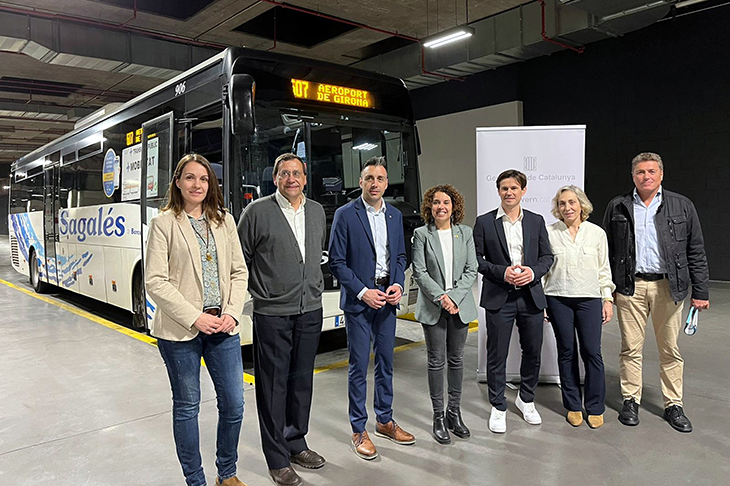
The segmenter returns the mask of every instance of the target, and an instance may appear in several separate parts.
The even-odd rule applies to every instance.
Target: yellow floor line
[[[412,321],[417,322],[417,320],[414,313],[408,313],[401,316],[398,316],[398,319],[400,319]],[[475,320],[470,322],[470,327],[478,325],[478,320]]]
[[[340,368],[347,367],[349,364],[348,360],[342,360],[337,362],[315,368],[314,373],[316,374],[327,371]],[[425,345],[425,340],[408,343],[394,348],[394,353],[395,353],[418,347]],[[469,326],[469,333],[477,331],[478,327],[477,321],[472,321]],[[374,356],[371,352],[371,360]]]
[[[150,336],[140,333],[97,316],[91,313],[67,304],[39,294],[4,280],[0,279],[0,283],[8,287],[21,292],[34,298],[55,306],[96,323],[110,329],[142,342],[155,346],[157,345],[157,340]],[[248,373],[244,373],[244,382],[251,384],[255,383],[254,377]]]
[[[137,332],[97,316],[91,313],[64,303],[36,293],[7,281],[0,279],[0,283],[6,286],[42,301],[55,306],[130,337],[145,343],[156,346],[158,341],[154,338],[145,334]],[[348,366],[348,360],[344,360],[315,368],[314,373],[317,374],[323,372]],[[398,346],[393,349],[395,353],[425,345],[425,341],[418,341]],[[244,382],[255,386],[255,376],[244,372]],[[473,321],[469,323],[470,333],[478,330],[478,321]],[[416,320],[412,313],[398,318],[409,320]],[[205,365],[204,360],[201,364]]]

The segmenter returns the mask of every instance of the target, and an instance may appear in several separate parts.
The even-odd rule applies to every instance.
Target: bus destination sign
[[[331,103],[364,108],[375,108],[374,97],[369,91],[353,88],[339,86],[328,84],[307,81],[291,78],[292,92],[295,98]]]

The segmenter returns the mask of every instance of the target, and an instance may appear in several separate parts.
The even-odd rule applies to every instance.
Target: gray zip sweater
[[[326,245],[326,218],[322,206],[314,200],[308,199],[305,206],[305,247],[306,261],[303,261],[296,239],[286,218],[278,204],[274,194],[262,198],[248,205],[241,215],[238,225],[238,231],[249,273],[249,291],[253,299],[254,312],[264,315],[277,316],[295,315],[319,309],[322,305],[321,297],[324,286],[321,268],[321,254]]]

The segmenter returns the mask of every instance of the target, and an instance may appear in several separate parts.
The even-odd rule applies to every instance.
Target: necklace
[[[206,236],[205,240],[196,228],[195,224],[191,224],[192,227],[197,236],[200,237],[201,241],[205,241],[206,259],[207,261],[211,261],[212,257],[209,251],[210,231],[207,219],[204,219],[206,226]]]

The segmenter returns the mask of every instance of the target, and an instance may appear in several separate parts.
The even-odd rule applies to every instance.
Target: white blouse
[[[608,246],[606,234],[602,228],[587,221],[581,222],[574,242],[568,228],[561,220],[547,227],[549,239],[554,257],[554,262],[550,270],[543,278],[544,295],[567,297],[599,298],[612,301],[612,294],[615,288],[612,278],[608,255]]]
[[[451,228],[444,230],[437,230],[440,242],[445,267],[444,272],[446,291],[453,289],[453,237]]]

